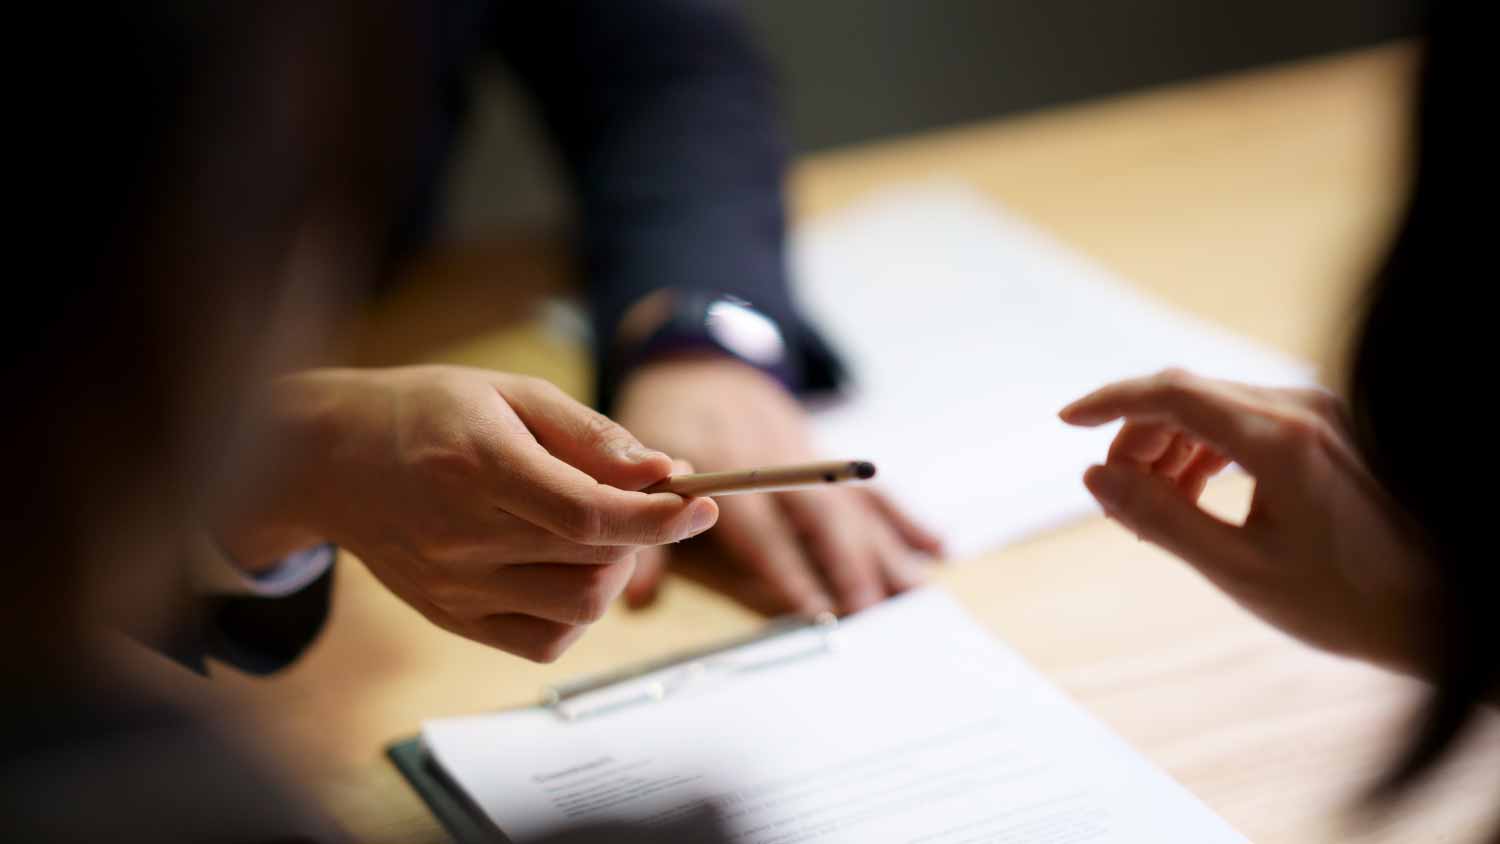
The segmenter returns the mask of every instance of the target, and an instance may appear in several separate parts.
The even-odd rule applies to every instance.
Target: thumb
[[[625,602],[630,609],[637,610],[646,608],[656,600],[665,575],[668,551],[661,546],[648,546],[641,549],[637,554],[636,565],[631,578],[624,591]]]
[[[625,602],[630,609],[637,610],[646,608],[655,601],[660,591],[661,584],[666,575],[670,552],[663,546],[646,546],[641,548],[636,557],[636,565],[631,578],[624,591]],[[685,460],[674,460],[672,470],[672,474],[687,474],[693,471],[692,465]]]
[[[673,469],[672,460],[662,452],[646,448],[632,434],[609,418],[573,399],[555,385],[537,378],[504,376],[496,380],[496,388],[541,445],[555,457],[587,474],[598,482],[626,490],[638,490],[667,477]]]
[[[1217,561],[1236,556],[1235,552],[1244,546],[1245,540],[1240,529],[1209,514],[1188,499],[1168,480],[1122,464],[1093,465],[1084,475],[1084,484],[1110,516],[1145,540],[1164,548],[1200,570],[1214,568]]]

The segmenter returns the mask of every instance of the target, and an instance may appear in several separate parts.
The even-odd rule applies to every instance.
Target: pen
[[[691,474],[671,476],[643,490],[648,493],[670,492],[685,496],[709,497],[748,493],[782,491],[850,481],[867,480],[875,476],[876,468],[872,462],[844,460],[742,470]]]

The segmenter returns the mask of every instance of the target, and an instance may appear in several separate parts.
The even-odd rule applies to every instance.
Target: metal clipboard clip
[[[566,721],[575,721],[634,706],[655,703],[708,681],[763,670],[830,654],[836,650],[838,621],[832,613],[824,612],[812,618],[793,616],[774,620],[756,632],[702,649],[684,652],[653,661],[544,688],[542,705]]]

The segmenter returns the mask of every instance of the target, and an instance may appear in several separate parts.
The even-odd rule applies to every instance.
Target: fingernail
[[[691,516],[690,529],[690,536],[695,536],[707,530],[716,523],[718,513],[716,506],[706,500],[694,502]]]
[[[639,464],[654,460],[671,460],[665,453],[636,444],[627,447],[622,455],[627,461]]]
[[[1086,414],[1080,414],[1080,402],[1072,402],[1058,411],[1058,417],[1067,424],[1086,424],[1087,421]]]

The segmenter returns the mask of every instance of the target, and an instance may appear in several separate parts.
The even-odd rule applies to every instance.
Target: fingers
[[[1173,425],[1164,422],[1128,420],[1121,428],[1111,443],[1106,461],[1110,464],[1125,463],[1144,468],[1155,474],[1175,480],[1193,459],[1202,446]]]
[[[641,549],[637,556],[634,572],[625,589],[624,595],[627,606],[633,609],[641,609],[653,604],[659,593],[662,581],[665,577],[668,555],[667,549],[658,546]]]
[[[928,579],[927,565],[933,559],[940,559],[946,551],[941,538],[916,521],[880,491],[867,488],[859,491],[865,505],[869,509],[872,519],[871,529],[874,535],[876,558],[888,592],[898,594],[924,585]],[[929,559],[919,559],[919,555],[926,555]]]
[[[1340,431],[1349,431],[1351,427],[1347,406],[1337,395],[1322,389],[1310,388],[1270,389],[1259,387],[1258,392],[1293,402],[1328,422]]]
[[[1175,479],[1192,460],[1201,447],[1190,437],[1180,433],[1175,435],[1163,455],[1150,465],[1151,471],[1163,477]]]
[[[900,592],[920,586],[928,579],[917,554],[941,552],[941,542],[884,498],[870,490],[843,490],[784,494],[778,498],[790,521],[799,529],[820,576],[830,586],[841,612],[856,612]]]
[[[893,508],[864,489],[805,493],[800,501],[794,496],[765,497],[757,504],[745,499],[729,499],[714,538],[720,554],[729,553],[739,565],[727,566],[691,553],[687,545],[686,563],[699,563],[688,575],[732,596],[759,612],[772,614],[792,609],[809,612],[835,608],[849,613],[926,582],[926,570],[918,555],[941,550],[941,542],[908,518],[886,519]],[[656,552],[678,564],[678,549],[642,549],[635,575],[625,594],[628,605],[639,607],[651,602],[661,576],[654,561],[647,562]],[[771,548],[758,547],[754,536],[771,536]],[[767,513],[766,501],[774,505]]]
[[[813,613],[832,610],[833,604],[803,552],[792,524],[769,496],[749,495],[726,499],[723,505],[724,519],[714,535],[725,550],[740,560],[766,583],[772,596],[790,611]]]
[[[873,521],[870,528],[874,542],[874,554],[888,594],[896,594],[923,586],[927,581],[927,572],[925,564],[888,521],[872,508]]]
[[[859,499],[833,491],[783,493],[776,498],[791,523],[805,539],[807,549],[815,560],[818,571],[831,588],[840,610],[845,613],[855,612],[877,603],[886,596],[884,576],[869,537],[870,523]]]
[[[871,516],[870,530],[873,536],[876,557],[888,591],[895,594],[922,586],[928,581],[927,565],[934,559],[940,559],[946,550],[940,537],[916,521],[879,490],[866,488],[858,491]],[[929,559],[920,559],[924,555]]]
[[[467,595],[441,594],[437,604],[447,617],[459,619],[453,627],[467,637],[533,661],[553,662],[595,622],[601,619],[630,578],[634,567],[633,559],[607,566],[583,566],[546,564],[505,566],[493,575],[497,582],[466,585]]]
[[[1110,445],[1106,462],[1110,463],[1127,462],[1144,466],[1151,466],[1163,457],[1176,439],[1179,432],[1177,427],[1161,421],[1143,421],[1128,418]]]
[[[641,489],[668,476],[674,468],[671,459],[662,452],[646,448],[627,430],[602,414],[576,401],[546,380],[497,373],[494,379],[497,389],[540,444],[550,453],[601,483],[627,490]]]
[[[478,619],[467,624],[460,632],[469,638],[532,661],[547,663],[555,661],[586,631],[587,627],[571,625],[527,615],[513,614],[499,614]]]
[[[509,564],[546,563],[563,563],[589,565],[606,565],[621,562],[635,557],[641,547],[633,545],[592,545],[565,539],[546,529],[502,512],[464,526],[466,535],[462,538],[438,539],[417,549],[425,559],[449,563],[472,564],[502,563]]]
[[[1209,479],[1230,465],[1232,461],[1212,449],[1200,447],[1189,462],[1176,477],[1177,488],[1185,495],[1188,500],[1196,502],[1203,492]]]
[[[655,601],[665,576],[670,555],[666,548],[659,546],[648,546],[639,550],[636,559],[635,571],[626,587],[624,595],[627,606],[633,609],[643,609]],[[680,459],[674,459],[671,474],[691,474],[695,470],[690,462]]]
[[[595,545],[654,545],[678,541],[705,531],[717,521],[718,507],[711,499],[686,499],[669,493],[645,494],[602,483],[589,474],[552,454],[542,440],[587,465],[589,453],[603,466],[610,460],[601,454],[629,452],[633,446],[615,438],[628,435],[612,423],[604,427],[598,416],[538,379],[492,374],[496,388],[496,425],[470,427],[477,432],[487,428],[492,437],[482,451],[489,471],[496,480],[488,491],[494,504],[506,512],[575,543]],[[616,473],[616,483],[638,487],[670,475],[673,463],[664,455],[643,460],[638,477],[621,479],[629,473]],[[506,429],[524,424],[538,440]]]
[[[1084,474],[1084,484],[1109,514],[1119,522],[1145,540],[1160,546],[1200,569],[1217,573],[1230,561],[1245,558],[1248,552],[1247,541],[1239,529],[1210,515],[1182,496],[1170,480],[1144,473],[1125,465],[1095,465]]]
[[[600,620],[631,579],[635,564],[633,558],[609,565],[589,566],[542,564],[507,566],[492,574],[489,580],[476,586],[475,599],[482,602],[483,609],[474,614],[519,613],[571,625],[590,625]]]
[[[754,570],[741,561],[729,557],[720,543],[699,541],[674,547],[669,554],[673,575],[684,577],[733,600],[758,615],[773,616],[794,611],[785,597]]]
[[[1174,482],[1179,490],[1191,501],[1197,501],[1209,478],[1226,467],[1230,461],[1169,423],[1129,420],[1120,428],[1108,451],[1107,464],[1125,464],[1147,469],[1150,473]]]
[[[1254,474],[1274,458],[1274,444],[1267,442],[1269,414],[1228,383],[1203,379],[1177,370],[1170,370],[1154,376],[1124,381],[1109,385],[1073,403],[1059,413],[1068,424],[1093,427],[1124,417],[1136,423],[1162,423],[1182,430],[1242,464]]]
[[[495,495],[496,502],[504,511],[573,543],[596,545],[656,545],[683,540],[711,528],[718,518],[718,505],[710,498],[687,499],[670,493],[649,494],[624,490],[599,483],[576,469],[557,460],[541,448],[527,449],[520,443],[513,465],[508,467],[512,476]]]
[[[945,551],[943,540],[936,534],[915,520],[893,502],[884,494],[874,489],[866,488],[859,490],[867,502],[884,521],[894,530],[901,540],[910,547],[935,557],[941,557]]]

